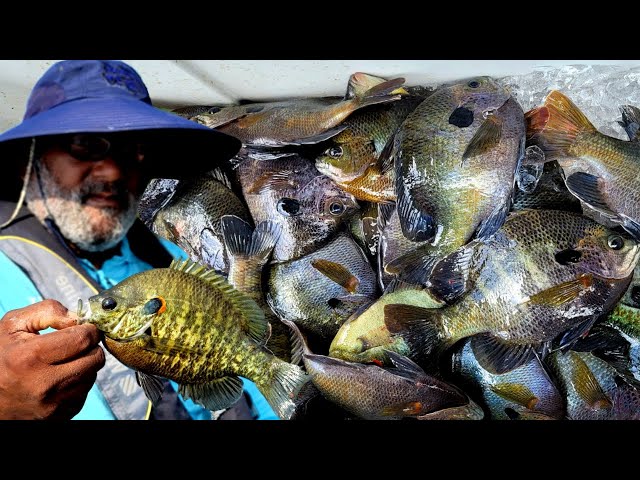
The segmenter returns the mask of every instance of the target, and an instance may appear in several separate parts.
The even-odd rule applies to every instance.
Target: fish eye
[[[300,214],[300,204],[297,200],[289,198],[283,198],[278,201],[277,206],[277,210],[281,215],[286,216],[294,216]]]
[[[624,246],[624,240],[621,236],[617,235],[611,235],[610,237],[609,235],[607,242],[609,247],[614,250],[621,250]]]
[[[340,215],[345,211],[345,207],[343,203],[342,202],[334,201],[329,206],[329,211],[332,215],[336,215],[336,216]]]
[[[101,303],[103,310],[113,310],[117,305],[117,303],[115,299],[111,297],[105,297]]]
[[[163,298],[157,297],[158,298],[153,298],[146,302],[143,308],[143,314],[148,315],[159,313],[162,313],[166,308],[166,304]]]
[[[340,146],[336,146],[328,149],[325,153],[329,156],[336,159],[342,157],[343,153],[343,148]]]
[[[221,110],[221,108],[217,107],[213,107],[209,109],[208,109],[206,113],[210,114],[214,114],[220,112]]]
[[[474,89],[479,87],[480,83],[478,81],[474,80],[473,80],[469,82],[468,85],[470,88],[474,88]]]

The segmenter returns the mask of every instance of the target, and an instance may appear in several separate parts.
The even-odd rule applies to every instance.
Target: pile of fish
[[[345,97],[299,98],[284,101],[180,108],[174,113],[239,138],[244,146],[233,160],[192,181],[155,178],[145,190],[138,215],[152,231],[181,247],[190,258],[166,268],[143,272],[90,299],[89,321],[105,332],[105,346],[123,363],[137,370],[142,387],[153,402],[162,394],[158,376],[176,380],[181,394],[212,410],[228,408],[243,391],[239,376],[253,380],[281,419],[640,419],[640,181],[640,110],[622,105],[622,124],[630,136],[627,142],[600,133],[573,102],[560,91],[551,91],[544,103],[526,112],[506,87],[486,76],[433,87],[405,85],[403,78],[385,79],[359,72],[350,77]]]

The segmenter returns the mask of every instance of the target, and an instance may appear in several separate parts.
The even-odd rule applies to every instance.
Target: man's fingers
[[[100,336],[99,332],[93,324],[84,324],[82,325],[75,325],[58,331],[45,334],[29,340],[33,343],[33,353],[41,362],[49,364],[57,364],[70,361],[87,353],[97,347],[100,340]]]
[[[57,329],[63,329],[77,324],[77,315],[71,312],[58,301],[48,299],[25,307],[7,312],[0,323],[3,325],[3,329],[11,331],[10,333],[21,331],[35,333],[50,327]]]

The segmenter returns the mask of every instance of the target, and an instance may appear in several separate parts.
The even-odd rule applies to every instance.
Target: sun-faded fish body
[[[493,374],[482,367],[475,357],[472,346],[472,339],[467,339],[455,353],[453,359],[453,372],[459,375],[468,384],[469,388],[479,392],[490,414],[491,419],[505,420],[510,419],[526,420],[531,419],[535,420],[539,419],[558,420],[564,418],[564,410],[563,397],[538,358],[534,357],[523,365],[503,374]]]
[[[302,371],[298,367],[279,360],[263,347],[268,335],[268,326],[260,309],[255,302],[229,285],[224,278],[187,261],[182,263],[174,262],[171,268],[154,269],[133,275],[112,288],[90,298],[91,314],[89,321],[105,333],[107,349],[123,363],[144,374],[172,379],[181,385],[183,392],[205,406],[225,408],[207,397],[210,385],[226,377],[244,376],[254,382],[281,417],[287,417],[293,409],[290,399],[306,380]]]

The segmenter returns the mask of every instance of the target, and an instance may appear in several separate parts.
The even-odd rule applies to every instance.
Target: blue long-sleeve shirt
[[[33,283],[25,273],[3,253],[0,252],[0,318],[9,310],[20,308],[41,301],[42,297]],[[131,250],[126,237],[121,244],[120,252],[104,262],[100,270],[85,259],[78,259],[90,276],[100,285],[107,290],[131,275],[153,267],[135,256]],[[83,408],[73,419],[111,420],[115,418],[98,387],[94,385],[90,391]],[[275,413],[254,383],[242,377],[245,391],[250,398],[256,419],[260,420],[279,419]],[[192,401],[179,396],[191,418],[207,420],[212,418],[210,412]],[[158,237],[163,245],[173,257],[183,259],[187,258],[186,254],[174,244]],[[172,382],[173,387],[177,390],[176,382]]]

